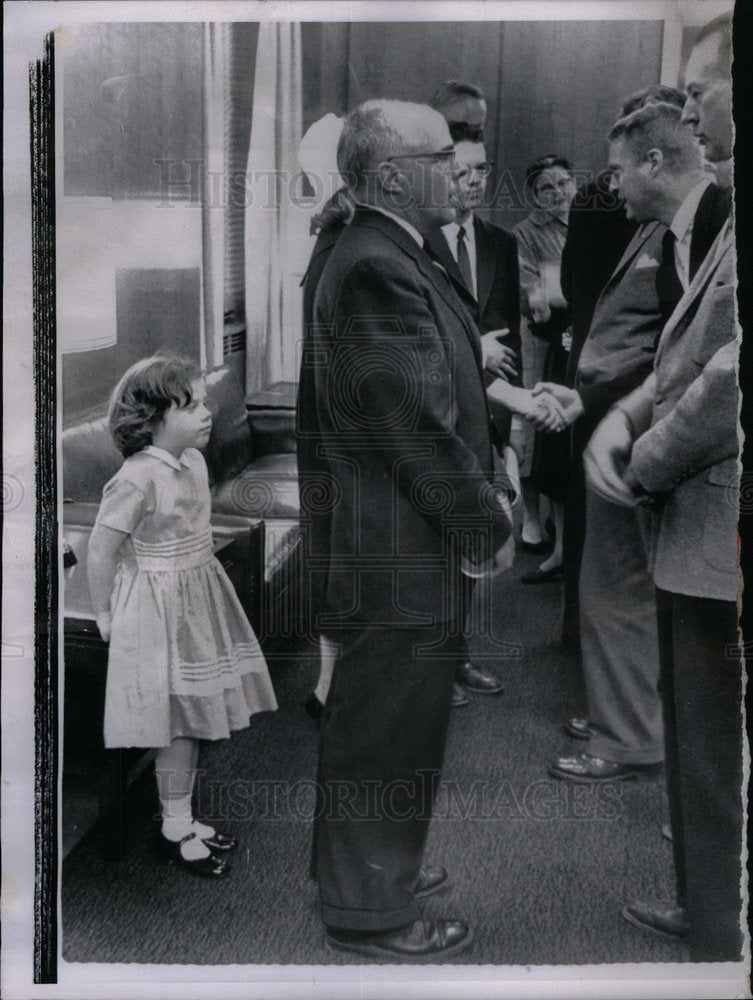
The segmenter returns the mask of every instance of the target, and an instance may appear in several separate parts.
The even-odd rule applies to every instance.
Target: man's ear
[[[650,173],[653,177],[660,171],[663,165],[664,159],[662,151],[657,148],[651,148],[646,155],[646,160],[649,164]]]
[[[381,161],[377,167],[376,172],[377,177],[380,187],[386,192],[393,193],[398,193],[402,190],[404,179],[403,172],[395,163],[387,161]]]

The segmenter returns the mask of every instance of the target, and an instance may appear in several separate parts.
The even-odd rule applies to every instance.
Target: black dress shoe
[[[469,704],[469,700],[462,686],[457,683],[453,683],[452,690],[452,706],[454,708],[467,706]]]
[[[520,581],[525,584],[531,584],[536,585],[563,579],[563,565],[559,565],[543,571],[539,568],[524,574],[520,577]]]
[[[216,831],[211,837],[201,839],[211,852],[220,854],[230,852],[236,850],[240,844],[236,838],[225,835]]]
[[[578,782],[587,783],[604,780],[616,780],[623,781],[660,776],[663,769],[663,764],[638,765],[607,761],[586,753],[582,753],[574,756],[556,758],[549,767],[549,774],[556,778]]]
[[[449,888],[451,884],[449,876],[444,867],[436,866],[422,865],[420,869],[418,882],[413,894],[415,899],[423,899]]]
[[[326,938],[326,944],[329,949],[349,951],[384,959],[421,963],[434,961],[456,954],[469,946],[474,938],[471,928],[462,921],[448,920],[428,921],[419,919],[407,927],[375,934],[364,934],[330,929]]]
[[[565,733],[570,736],[578,739],[589,740],[593,734],[592,730],[589,726],[587,718],[573,717],[566,720],[563,726]]]
[[[323,716],[324,707],[317,697],[314,692],[311,692],[304,703],[304,709],[306,712],[314,721],[319,722]]]
[[[489,672],[467,661],[456,669],[455,682],[476,693],[492,695],[501,693],[503,689],[503,684]]]
[[[684,908],[678,906],[676,902],[664,900],[636,901],[625,906],[622,911],[622,917],[635,926],[667,939],[678,940],[687,935],[689,927]]]
[[[193,874],[203,877],[215,879],[225,877],[230,874],[231,868],[224,859],[217,857],[210,853],[207,857],[192,859],[185,858],[181,850],[182,845],[196,837],[196,833],[190,833],[179,841],[171,841],[158,832],[156,839],[156,845],[159,855],[169,864],[177,864]]]

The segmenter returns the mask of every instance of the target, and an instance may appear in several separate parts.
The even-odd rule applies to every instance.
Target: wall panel
[[[428,102],[436,85],[452,77],[479,84],[488,98],[487,154],[495,163],[495,172],[490,181],[490,194],[502,184],[503,192],[521,191],[526,164],[532,157],[555,151],[568,155],[579,169],[599,171],[606,163],[606,134],[624,97],[660,79],[663,29],[662,21],[465,22],[434,22],[303,24],[304,126],[331,110],[339,115],[370,96]],[[489,204],[482,214],[512,228],[529,209],[504,196],[498,204]]]

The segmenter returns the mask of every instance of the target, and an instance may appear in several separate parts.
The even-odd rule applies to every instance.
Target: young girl
[[[158,747],[155,768],[163,822],[157,841],[162,857],[204,877],[219,878],[231,871],[224,857],[238,842],[193,819],[191,802],[198,758],[198,740],[227,738],[231,731],[246,727],[252,713],[277,708],[264,657],[227,576],[213,555],[207,467],[199,450],[208,444],[212,421],[201,371],[189,360],[160,354],[136,363],[126,372],[112,394],[109,410],[110,431],[126,461],[105,487],[88,552],[89,585],[99,631],[109,646],[104,725],[105,747]]]

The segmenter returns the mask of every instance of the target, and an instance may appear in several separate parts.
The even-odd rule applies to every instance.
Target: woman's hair
[[[562,156],[554,154],[549,154],[533,161],[527,166],[525,182],[527,187],[533,192],[537,181],[541,173],[549,169],[559,167],[572,174],[573,167],[569,160]]]
[[[158,354],[133,364],[121,378],[110,397],[108,416],[110,431],[118,450],[127,458],[151,444],[154,428],[171,406],[184,407],[192,401],[191,383],[203,376],[201,370],[193,360],[170,354]]]
[[[311,218],[310,235],[316,235],[340,224],[347,225],[351,222],[355,212],[355,201],[349,190],[345,188],[339,188],[325,204],[320,212]]]

